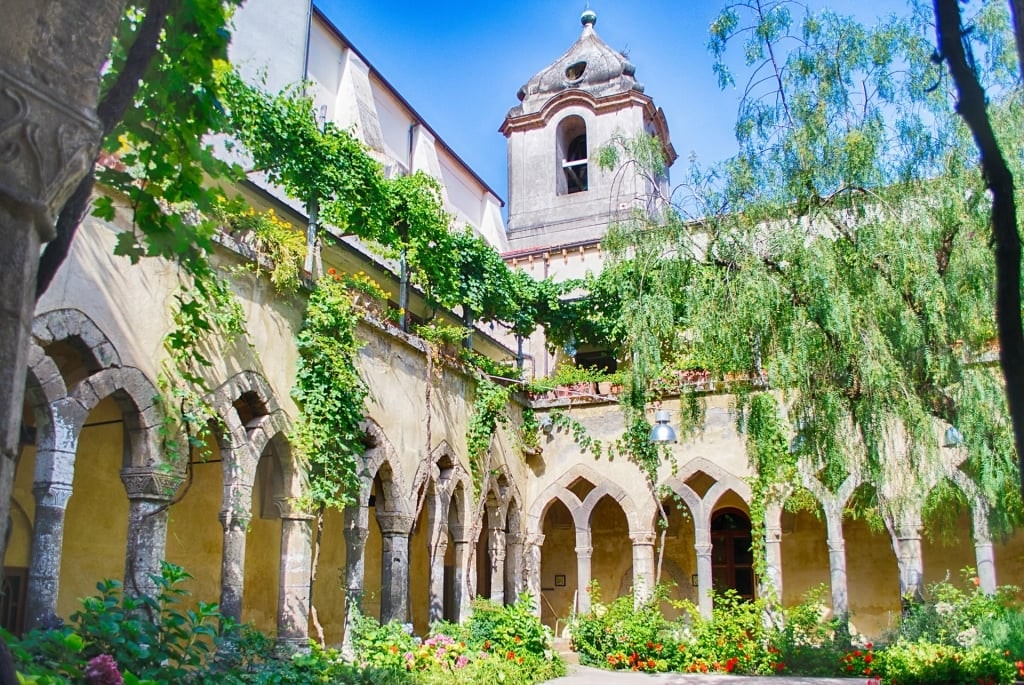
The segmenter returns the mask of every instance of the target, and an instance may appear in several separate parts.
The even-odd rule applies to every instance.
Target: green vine
[[[579,421],[562,410],[555,409],[547,415],[552,421],[554,427],[568,432],[583,452],[592,454],[595,459],[600,459],[604,451],[603,442],[588,435],[586,428]]]
[[[510,399],[511,386],[500,386],[484,376],[477,380],[476,394],[466,433],[467,449],[474,485],[478,491],[482,483],[483,474],[480,464],[481,459],[485,456],[490,446],[491,440],[499,425],[507,425],[508,421],[507,406]]]
[[[778,402],[772,393],[763,392],[747,396],[747,406],[739,412],[742,424],[740,428],[746,430],[748,437],[746,444],[748,459],[754,473],[750,480],[752,496],[749,507],[754,568],[757,577],[764,577],[767,569],[765,541],[765,520],[766,508],[771,499],[778,496],[778,486],[783,483],[793,482],[796,474],[796,456],[789,448],[789,444],[780,414]]]
[[[307,463],[308,487],[302,504],[312,509],[333,508],[340,510],[352,501],[352,493],[358,491],[357,459],[363,440],[364,401],[367,394],[367,388],[356,367],[356,357],[362,345],[354,335],[361,315],[353,309],[351,293],[336,276],[320,279],[309,299],[305,319],[297,341],[299,359],[295,385],[291,394],[301,409],[291,439],[298,456]]]
[[[208,400],[210,390],[204,372],[213,365],[205,350],[211,346],[211,340],[216,334],[221,337],[218,348],[245,333],[246,322],[243,310],[225,280],[218,277],[211,266],[210,270],[195,271],[190,279],[191,287],[181,287],[174,296],[175,304],[172,310],[172,327],[162,340],[169,357],[162,363],[157,379],[163,413],[160,434],[168,456],[186,458],[194,449],[203,460],[209,458],[209,440],[212,428],[222,422]]]

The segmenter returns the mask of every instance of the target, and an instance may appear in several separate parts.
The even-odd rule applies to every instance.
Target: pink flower
[[[84,674],[88,682],[92,685],[123,685],[123,679],[118,669],[117,663],[111,655],[107,654],[100,654],[89,661],[86,666]]]
[[[457,658],[455,665],[455,668],[460,669],[464,667],[469,663],[469,659],[464,655],[462,655]]]

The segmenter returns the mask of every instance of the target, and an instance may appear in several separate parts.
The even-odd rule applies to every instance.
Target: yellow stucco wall
[[[122,464],[122,425],[117,423],[92,427],[88,424],[120,419],[121,413],[113,399],[102,400],[89,415],[79,441],[73,486],[74,493],[69,500],[66,513],[58,612],[61,616],[68,616],[80,607],[79,598],[96,594],[96,581],[108,578],[123,579],[127,533],[128,499],[119,475]]]

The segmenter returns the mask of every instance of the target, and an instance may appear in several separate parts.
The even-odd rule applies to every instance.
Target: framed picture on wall
[[[555,587],[566,587],[566,574],[556,574],[554,578],[554,583]]]

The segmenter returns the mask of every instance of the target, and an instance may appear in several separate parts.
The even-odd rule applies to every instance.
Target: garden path
[[[757,677],[702,674],[678,674],[674,673],[650,674],[619,671],[609,671],[581,666],[571,665],[567,676],[548,681],[543,685],[742,685],[865,685],[867,678],[813,678],[793,676],[779,676]]]

